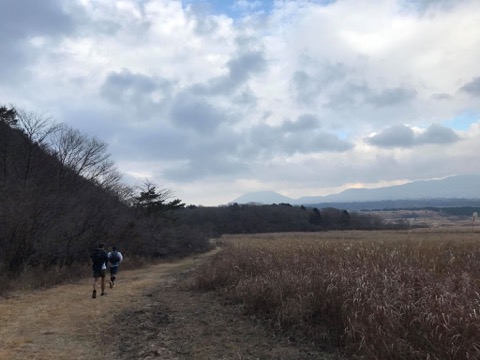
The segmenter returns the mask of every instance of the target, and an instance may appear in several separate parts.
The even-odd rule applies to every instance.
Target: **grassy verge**
[[[469,232],[412,233],[408,232],[345,232],[316,234],[281,234],[226,238],[229,245],[208,264],[197,270],[196,285],[199,289],[220,291],[229,301],[242,304],[248,312],[267,318],[279,330],[299,334],[318,344],[329,344],[341,349],[355,358],[374,359],[480,359],[480,296],[478,292],[480,275],[480,241]]]
[[[68,283],[74,283],[78,281],[84,281],[85,278],[92,277],[91,263],[75,263],[68,267],[53,266],[48,269],[44,269],[40,267],[30,267],[26,266],[21,272],[12,277],[7,276],[5,272],[0,272],[0,296],[4,296],[11,292],[18,291],[29,291],[39,289],[44,289],[61,284]],[[136,256],[137,257],[125,257],[121,265],[121,271],[126,270],[137,269],[154,264],[178,260],[180,258],[148,258]],[[107,279],[109,278],[107,269]]]

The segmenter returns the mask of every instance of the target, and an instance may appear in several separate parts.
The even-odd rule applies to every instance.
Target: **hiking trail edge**
[[[280,337],[275,337],[261,323],[243,315],[237,307],[221,305],[221,300],[211,293],[204,293],[191,290],[192,279],[191,270],[208,259],[211,252],[173,262],[163,263],[136,270],[122,271],[114,288],[105,290],[108,295],[91,299],[91,278],[86,278],[78,283],[61,285],[45,290],[12,293],[9,297],[0,299],[0,359],[5,360],[33,359],[38,360],[65,360],[161,359],[165,360],[204,359],[282,359],[286,360],[315,359],[335,359],[332,355],[319,352],[302,345],[296,345]]]

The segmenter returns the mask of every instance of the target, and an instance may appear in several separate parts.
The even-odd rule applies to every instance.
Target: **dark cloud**
[[[417,139],[418,143],[433,144],[447,144],[455,142],[459,140],[459,136],[451,129],[437,124],[431,124],[423,134],[419,135]]]
[[[367,142],[373,145],[381,147],[408,147],[414,145],[414,134],[413,130],[409,127],[405,125],[397,125],[386,129],[375,135],[368,138]]]
[[[259,38],[255,36],[249,35],[242,33],[240,33],[236,35],[235,40],[236,45],[238,49],[254,49],[258,47],[259,42]],[[250,24],[250,26],[253,26],[257,28],[264,27],[265,23],[258,23],[256,24]]]
[[[452,99],[452,96],[448,94],[444,93],[440,93],[432,95],[432,98],[436,100],[447,100]]]
[[[20,0],[8,1],[9,0],[0,2],[0,36],[5,40],[15,41],[19,39],[24,39],[33,36],[55,36],[61,34],[67,34],[72,32],[74,28],[74,24],[73,20],[65,11],[63,7],[64,2],[60,0]]]
[[[228,74],[210,80],[206,85],[202,84],[198,84],[192,87],[192,91],[200,95],[227,95],[238,89],[243,84],[254,74],[262,72],[267,65],[262,52],[250,52],[241,54],[237,57],[229,61],[226,65],[228,69]]]
[[[417,135],[409,126],[401,124],[403,125],[397,125],[383,130],[377,134],[367,138],[366,141],[370,144],[375,146],[388,148],[395,147],[411,147],[426,144],[448,144],[459,140],[459,136],[452,130],[443,126],[435,124],[430,125],[423,133]]]
[[[74,128],[79,129],[87,134],[91,136],[95,136],[108,143],[112,143],[115,135],[126,130],[124,126],[124,122],[119,122],[118,118],[123,115],[122,113],[118,114],[113,114],[107,110],[100,108],[94,104],[95,99],[91,98],[89,99],[83,99],[85,102],[79,103],[79,106],[73,107],[68,102],[62,102],[58,103],[58,111],[61,115],[58,119],[58,121],[62,121],[68,120],[68,124]],[[87,102],[90,106],[84,106]],[[115,132],[111,130],[115,128]]]
[[[298,102],[308,104],[313,102],[318,96],[321,92],[322,88],[322,84],[309,75],[306,71],[300,70],[293,73],[292,83],[293,89],[295,93],[296,98]]]
[[[323,64],[316,60],[309,57],[303,57],[301,63],[302,69],[294,72],[291,81],[291,87],[298,103],[310,104],[316,100],[324,88],[327,88],[340,81],[344,80],[348,73],[347,67],[341,63],[334,63],[336,64],[327,63]]]
[[[460,91],[465,92],[471,95],[480,95],[480,77],[476,77],[471,81],[467,83],[460,88]]]
[[[208,134],[208,136],[199,137],[192,133],[183,131],[181,135],[176,138],[177,142],[173,144],[170,139],[168,145],[172,147],[172,151],[167,150],[168,160],[173,159],[180,160],[168,166],[163,175],[166,179],[182,182],[188,182],[211,177],[217,178],[228,177],[236,174],[248,172],[252,162],[256,161],[256,155],[247,158],[240,156],[239,150],[241,143],[245,140],[242,135],[235,132],[228,128],[220,128],[214,133]],[[164,152],[158,152],[156,160],[165,158]]]
[[[280,128],[287,132],[309,131],[318,129],[320,127],[320,123],[318,119],[315,115],[311,114],[306,114],[299,116],[298,121],[284,121]]]
[[[232,100],[235,104],[248,106],[252,106],[256,105],[257,101],[257,98],[253,92],[248,88],[244,90],[239,94],[233,97]]]
[[[336,109],[343,109],[347,108],[354,107],[361,105],[365,102],[365,98],[371,95],[372,91],[368,86],[364,84],[360,84],[352,82],[347,82],[332,94],[331,94],[327,104],[330,107]]]
[[[353,145],[332,133],[321,130],[317,119],[311,115],[304,115],[295,122],[287,121],[277,126],[273,126],[265,124],[258,125],[252,128],[248,136],[248,142],[250,142],[250,151],[260,151],[261,155],[267,157],[273,155],[291,155],[299,153],[305,154],[323,152],[342,152],[351,149]]]
[[[416,95],[416,91],[412,89],[403,88],[402,86],[397,88],[387,89],[381,92],[368,94],[366,98],[366,102],[374,105],[378,107],[392,106],[406,102],[414,99]]]
[[[291,149],[292,153],[304,153],[331,152],[343,152],[352,149],[353,145],[349,142],[341,139],[333,133],[323,132],[316,132],[310,137],[302,137],[300,136],[287,138],[286,142],[287,148]]]
[[[171,111],[172,122],[178,127],[181,127],[188,130],[190,129],[203,134],[212,134],[223,123],[231,121],[231,117],[228,112],[212,104],[204,99],[192,96],[186,93],[182,93],[177,95],[172,104]]]
[[[141,115],[146,116],[154,115],[166,105],[171,99],[171,93],[174,85],[168,80],[161,78],[148,76],[143,74],[133,73],[127,70],[123,70],[120,72],[112,73],[108,75],[101,88],[101,95],[110,102],[121,107],[132,108],[136,109]]]
[[[342,152],[353,148],[352,144],[339,138],[334,134],[319,130],[319,120],[313,115],[303,115],[296,121],[287,121],[277,126],[272,126],[265,124],[260,124],[242,132],[237,132],[226,126],[221,126],[216,122],[223,118],[218,109],[214,110],[201,99],[190,98],[189,104],[183,102],[184,96],[175,107],[179,113],[175,114],[177,128],[171,128],[151,133],[144,130],[132,132],[125,140],[130,143],[132,138],[137,140],[129,146],[141,149],[148,148],[151,159],[160,160],[176,160],[175,164],[168,167],[161,176],[165,178],[181,182],[202,179],[214,176],[230,176],[240,173],[247,174],[257,164],[261,163],[273,156],[288,156],[301,153],[305,154],[323,152]],[[185,131],[192,128],[196,131]],[[207,120],[203,117],[211,115]],[[198,131],[202,136],[198,138]],[[136,156],[133,152],[130,156]],[[210,120],[214,123],[209,125]]]
[[[186,162],[180,165],[172,166],[164,175],[166,179],[174,180],[180,183],[212,177],[217,180],[221,178],[230,177],[237,174],[245,174],[248,170],[249,165],[243,162],[236,160],[228,160],[214,156],[210,156],[201,158],[191,158]]]
[[[259,73],[265,69],[266,62],[264,58],[263,53],[259,52],[250,52],[240,55],[240,56],[229,61],[227,65],[230,71],[230,78],[236,83],[241,83],[248,79],[251,74],[255,73]]]
[[[25,64],[33,59],[39,50],[35,49],[29,42],[32,38],[39,37],[44,37],[53,40],[73,33],[76,28],[75,19],[68,14],[65,8],[66,2],[59,0],[9,0],[5,1],[0,1],[0,42],[1,46],[0,65],[0,76],[3,81],[13,78],[21,73],[25,75]],[[73,1],[67,5],[71,7],[77,7]],[[76,9],[78,13],[81,9]]]
[[[330,97],[328,104],[330,107],[338,109],[343,108],[347,108],[353,106],[360,106],[364,104],[369,104],[379,108],[399,105],[412,100],[416,97],[416,92],[414,89],[402,87],[389,88],[378,91],[363,83],[349,82],[344,82]]]

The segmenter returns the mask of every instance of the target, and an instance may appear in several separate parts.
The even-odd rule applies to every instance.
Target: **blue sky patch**
[[[275,4],[278,0],[181,0],[184,7],[190,5],[211,14],[223,14],[235,19],[250,13],[263,13],[267,14],[271,12]],[[336,2],[338,0],[311,0],[310,3],[326,6]]]
[[[235,0],[183,0],[182,2],[184,7],[191,5],[209,13],[226,15],[232,18],[237,18],[251,12],[255,13],[260,12],[269,13],[273,7],[273,0],[260,1],[258,0],[245,0],[241,1]]]
[[[472,124],[479,121],[480,119],[480,115],[472,111],[467,111],[455,117],[446,121],[445,122],[445,126],[446,125],[454,130],[461,131],[466,131],[471,125]]]

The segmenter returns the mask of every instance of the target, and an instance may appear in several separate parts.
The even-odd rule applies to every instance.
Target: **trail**
[[[0,359],[10,360],[21,359],[108,359],[113,354],[108,345],[100,343],[104,333],[112,330],[113,317],[128,310],[135,311],[144,304],[139,294],[145,290],[161,285],[169,275],[177,273],[193,266],[202,261],[202,257],[195,257],[173,263],[165,263],[137,270],[121,271],[118,276],[117,286],[113,289],[107,289],[107,295],[91,299],[92,281],[89,277],[80,283],[62,285],[46,290],[27,293],[16,293],[11,297],[0,301]]]
[[[285,339],[275,338],[260,324],[241,314],[237,308],[225,306],[212,294],[198,293],[189,289],[191,278],[188,271],[204,262],[210,253],[173,262],[155,265],[136,270],[124,271],[120,269],[116,288],[107,290],[107,295],[91,299],[91,279],[87,278],[75,284],[65,284],[46,290],[18,293],[0,301],[0,360],[33,359],[37,360],[66,359],[86,360],[95,359],[158,359],[169,360],[180,359],[333,359],[327,355],[290,343]]]

